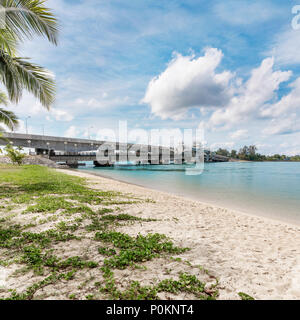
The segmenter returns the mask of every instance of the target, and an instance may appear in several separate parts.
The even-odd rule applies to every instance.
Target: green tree
[[[249,146],[245,146],[239,150],[238,158],[242,160],[255,161],[260,161],[264,160],[263,156],[257,153],[256,154],[257,148],[255,145],[251,145]]]
[[[237,155],[237,151],[236,150],[232,150],[230,154],[230,157],[233,158],[237,158],[238,156]]]
[[[246,146],[245,146],[239,150],[239,154],[238,155],[239,159],[243,160],[247,160],[249,153],[249,148]]]
[[[46,37],[53,44],[57,45],[58,29],[57,21],[52,12],[44,4],[46,0],[0,0],[0,4],[2,7],[2,17],[5,13],[5,20],[0,29],[0,80],[6,89],[9,100],[14,103],[18,103],[22,96],[23,91],[26,90],[34,95],[48,110],[54,101],[55,93],[55,83],[49,71],[38,65],[29,62],[27,58],[20,58],[17,51],[18,46],[26,40],[31,39],[35,35]],[[17,120],[16,116],[10,112],[4,112],[0,118],[0,122],[11,125]]]
[[[223,156],[225,156],[229,157],[230,155],[229,151],[225,149],[219,148],[216,152],[216,154]]]
[[[289,159],[292,161],[300,161],[300,155],[295,155],[297,156],[293,156]]]
[[[248,151],[250,156],[255,156],[256,155],[257,147],[254,145],[252,145],[248,147]]]
[[[5,148],[5,150],[8,156],[14,165],[15,164],[21,165],[25,156],[25,154],[21,152],[22,150],[22,148],[21,147],[17,148],[13,148],[9,143]]]

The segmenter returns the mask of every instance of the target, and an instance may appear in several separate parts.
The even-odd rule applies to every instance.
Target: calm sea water
[[[92,173],[160,190],[187,197],[201,201],[236,210],[294,223],[300,224],[300,163],[278,162],[279,163],[267,162],[234,162],[232,163],[213,163],[205,164],[205,169],[202,175],[190,176],[185,174],[185,167],[180,165],[161,166],[147,166],[137,167],[133,166],[125,167],[103,168],[93,168],[91,164],[87,164],[86,168],[79,168],[83,171],[89,171]]]

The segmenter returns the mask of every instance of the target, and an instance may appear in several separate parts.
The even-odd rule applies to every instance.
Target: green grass
[[[34,200],[38,203],[35,205],[28,206],[24,213],[28,212],[35,213],[47,212],[48,213],[53,213],[60,209],[64,209],[67,210],[72,208],[73,210],[74,206],[74,205],[68,201],[63,197],[53,196],[43,196],[36,199]]]
[[[98,251],[101,255],[108,256],[112,256],[117,254],[116,250],[115,249],[111,249],[103,247],[99,247],[98,250]]]
[[[182,273],[179,277],[179,280],[169,279],[164,280],[159,283],[157,287],[159,293],[160,292],[168,292],[176,294],[180,292],[185,292],[194,294],[198,297],[200,298],[204,295],[206,298],[205,287],[205,283],[199,281],[195,275],[191,275],[186,273]]]
[[[149,234],[133,237],[117,230],[119,226],[143,222],[157,221],[152,218],[146,219],[134,216],[122,211],[132,204],[146,202],[154,202],[149,199],[144,200],[112,191],[95,190],[88,187],[85,179],[64,174],[48,168],[36,166],[25,166],[17,167],[0,165],[0,265],[6,267],[15,262],[20,267],[15,273],[16,277],[30,271],[36,276],[45,278],[37,281],[22,292],[12,289],[6,298],[12,300],[29,300],[34,299],[41,289],[62,281],[75,281],[79,277],[84,285],[78,287],[83,293],[80,298],[93,300],[99,297],[111,299],[157,300],[160,292],[176,294],[183,292],[192,294],[198,299],[211,299],[217,297],[217,288],[212,286],[212,294],[205,291],[205,283],[201,282],[197,277],[186,272],[178,274],[178,279],[167,279],[150,286],[145,286],[133,279],[122,291],[114,274],[114,270],[137,269],[141,272],[148,270],[144,263],[157,258],[170,259],[172,255],[180,255],[189,249],[175,246],[173,242],[164,235],[160,234]],[[72,255],[70,250],[67,257],[57,254],[61,248],[67,247],[69,241],[76,241],[80,247],[80,241],[85,239],[94,243],[96,260],[89,259],[88,255]],[[85,278],[86,271],[91,269],[102,277],[102,281],[97,281],[92,288],[86,285],[93,277]],[[186,269],[188,265],[178,257],[172,260],[182,264],[182,270]],[[79,299],[78,294],[67,293],[65,296],[72,300]],[[18,215],[18,209],[21,215],[23,224],[13,222]],[[42,231],[35,231],[40,226],[45,226]]]
[[[119,202],[113,199],[121,194],[119,192],[95,190],[86,187],[85,179],[77,177],[66,175],[44,167],[32,166],[23,166],[16,170],[9,167],[6,169],[0,169],[0,199],[10,199],[14,203],[25,203],[35,202],[37,203],[29,208],[36,212],[54,211],[56,208],[65,209],[69,209],[73,207],[68,200],[73,200],[85,204],[100,204],[104,201],[109,202]]]
[[[159,300],[158,293],[162,292],[175,294],[184,293],[189,293],[193,295],[198,299],[203,300],[215,300],[218,295],[218,290],[212,287],[209,291],[204,289],[206,284],[198,280],[197,277],[188,273],[181,273],[178,280],[170,279],[166,279],[155,285],[149,286],[151,285],[144,286],[138,281],[131,281],[128,288],[122,291],[117,288],[112,270],[107,267],[102,268],[105,285],[101,287],[98,282],[96,286],[100,286],[100,292],[107,294],[109,299],[118,300]]]
[[[149,234],[146,236],[139,235],[135,238],[129,236],[129,235],[117,232],[99,232],[95,234],[95,239],[103,242],[107,242],[113,244],[113,246],[120,249],[118,254],[104,261],[105,265],[115,268],[122,269],[126,268],[127,266],[131,266],[138,262],[144,262],[160,256],[160,254],[165,253],[179,254],[184,252],[188,250],[188,248],[181,248],[175,247],[171,241],[166,238],[166,236],[158,234]]]
[[[63,242],[74,239],[78,238],[72,234],[59,231],[54,229],[50,229],[46,231],[38,233],[30,232],[23,232],[20,230],[20,226],[15,226],[15,230],[14,228],[0,229],[0,248],[20,249],[28,244],[35,244],[40,246],[44,248],[50,244],[54,242],[58,242],[63,241]]]
[[[254,298],[247,294],[242,292],[239,292],[238,294],[242,300],[256,300]]]

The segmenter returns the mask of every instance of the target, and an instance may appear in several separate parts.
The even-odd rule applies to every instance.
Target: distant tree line
[[[234,159],[250,161],[300,161],[300,155],[290,156],[276,154],[268,156],[257,153],[257,148],[254,144],[249,146],[245,146],[239,150],[240,151],[234,150],[228,151],[227,149],[219,148],[216,152],[216,154],[232,158]]]

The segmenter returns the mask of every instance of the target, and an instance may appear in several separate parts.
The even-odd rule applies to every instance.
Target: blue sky
[[[220,1],[184,0],[130,0],[47,0],[47,5],[52,8],[60,20],[61,28],[59,45],[55,47],[38,37],[20,47],[20,55],[42,65],[54,73],[57,83],[57,99],[50,113],[44,110],[32,96],[25,94],[18,106],[10,106],[21,119],[20,132],[24,132],[24,119],[29,115],[28,124],[30,133],[41,133],[43,126],[46,135],[58,135],[88,137],[88,130],[93,137],[98,139],[103,128],[117,128],[119,120],[127,120],[130,129],[177,128],[196,128],[203,125],[208,145],[214,148],[221,146],[238,149],[244,144],[257,144],[260,152],[273,153],[300,154],[300,46],[300,30],[293,30],[291,23],[293,18],[292,9],[298,1],[256,1],[232,0]]]

